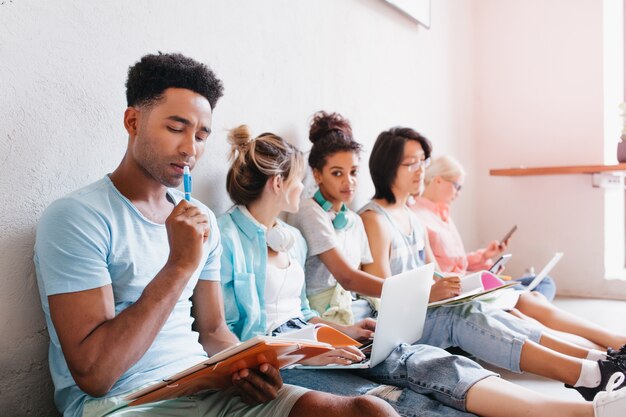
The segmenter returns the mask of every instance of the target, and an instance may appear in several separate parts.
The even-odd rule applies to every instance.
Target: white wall
[[[600,164],[604,163],[603,36],[603,2],[598,0],[476,0],[475,19],[476,70],[474,107],[475,111],[475,144],[479,151],[477,160],[481,207],[478,213],[478,227],[481,242],[503,234],[514,222],[520,226],[510,248],[514,254],[509,271],[516,275],[528,266],[542,267],[554,251],[564,251],[566,255],[553,272],[562,294],[609,296],[618,297],[626,294],[626,283],[604,280],[604,255],[605,191],[591,187],[591,178],[586,175],[565,175],[522,177],[490,177],[487,172],[491,168]],[[606,162],[617,163],[615,159]]]
[[[473,170],[471,102],[472,98],[471,3],[448,0],[433,1],[431,31],[418,26],[380,0],[256,1],[215,1],[199,0],[182,2],[148,1],[85,2],[78,0],[48,2],[0,1],[0,194],[3,200],[0,210],[0,400],[0,410],[8,415],[54,415],[46,357],[47,335],[37,293],[32,261],[33,230],[41,212],[51,201],[112,171],[124,153],[126,139],[122,124],[125,72],[144,53],[180,51],[210,64],[225,82],[225,95],[215,111],[211,150],[197,169],[194,179],[198,196],[220,214],[230,205],[224,190],[226,163],[225,129],[246,122],[257,132],[273,130],[307,149],[306,134],[309,116],[318,109],[337,110],[352,120],[357,137],[369,150],[378,132],[396,124],[411,125],[432,139],[437,150],[454,151],[469,168]],[[476,245],[473,200],[469,193],[459,202],[459,222],[471,245]],[[364,171],[358,204],[370,197],[372,189]]]

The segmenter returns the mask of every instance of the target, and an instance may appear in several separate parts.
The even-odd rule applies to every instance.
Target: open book
[[[429,303],[429,307],[450,304],[466,302],[473,299],[488,293],[513,286],[518,284],[518,282],[514,281],[505,282],[494,274],[488,271],[478,271],[478,272],[467,274],[461,278],[461,294],[457,296],[442,300]]]
[[[299,340],[316,341],[326,343],[334,347],[335,348],[349,346],[360,346],[360,343],[343,333],[325,324],[317,323],[319,324],[313,324],[300,329],[284,333],[279,334],[274,338],[282,340]]]
[[[360,344],[344,334],[328,326],[323,326],[316,329],[311,330],[308,338],[304,331],[299,334],[289,333],[284,337],[258,336],[230,347],[201,362],[196,365],[136,392],[125,398],[132,406],[190,395],[203,391],[224,389],[232,385],[232,374],[242,369],[253,369],[264,363],[268,363],[280,369],[305,359],[311,358],[331,350],[335,347]]]

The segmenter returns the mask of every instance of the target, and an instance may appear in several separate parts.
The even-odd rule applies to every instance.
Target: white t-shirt
[[[350,210],[346,213],[350,218],[348,226],[340,230],[334,228],[329,213],[324,211],[318,203],[311,198],[303,201],[299,211],[296,215],[290,216],[289,221],[300,230],[307,243],[308,253],[305,268],[307,295],[316,295],[336,286],[337,282],[330,272],[321,260],[319,255],[331,249],[336,248],[352,268],[358,269],[361,264],[367,264],[373,262],[366,233],[360,216]]]
[[[301,308],[301,298],[302,288],[304,284],[304,271],[297,261],[290,259],[290,265],[286,268],[282,269],[268,263],[267,265],[265,289],[265,304],[267,328],[268,333],[280,325],[289,320],[295,318],[303,318]]]

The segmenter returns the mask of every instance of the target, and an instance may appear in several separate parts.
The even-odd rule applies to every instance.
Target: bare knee
[[[515,307],[519,309],[521,312],[530,316],[534,316],[538,313],[543,312],[550,310],[550,303],[543,294],[536,292],[529,292],[521,294],[518,301]]]
[[[351,397],[347,397],[314,391],[309,391],[298,400],[290,412],[290,417],[326,416],[349,417],[398,417],[398,415],[390,405],[381,399],[370,395]]]
[[[532,302],[537,303],[545,304],[549,304],[549,302],[545,296],[541,293],[537,291],[532,291],[524,294],[521,296],[529,300],[532,300]]]
[[[353,397],[349,399],[352,401],[351,408],[356,413],[352,415],[359,416],[375,417],[382,416],[396,416],[398,415],[392,407],[386,402],[380,398],[370,395],[362,395],[364,396]]]

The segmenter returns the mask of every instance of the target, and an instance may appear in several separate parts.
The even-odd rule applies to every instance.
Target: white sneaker
[[[622,388],[614,391],[614,388],[621,385],[625,379],[624,374],[620,372],[616,372],[610,377],[606,387],[606,391],[602,391],[597,393],[593,400],[594,417],[622,417],[626,416],[626,388]]]

